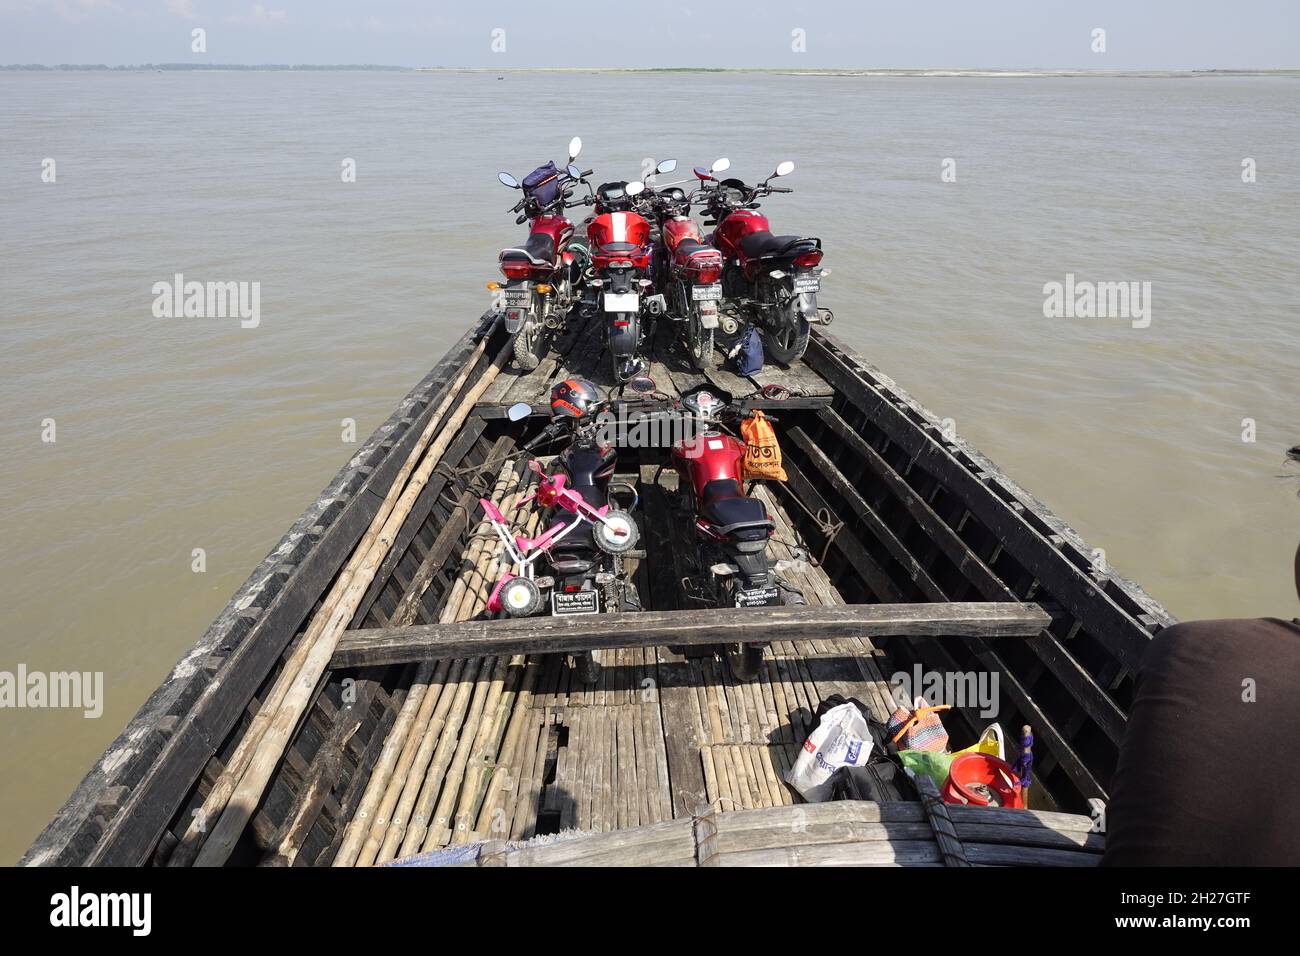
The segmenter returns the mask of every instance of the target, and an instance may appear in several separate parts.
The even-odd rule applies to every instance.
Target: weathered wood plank
[[[865,632],[882,637],[1034,637],[1051,619],[1038,605],[1007,602],[916,604],[823,605],[752,608],[739,615],[731,608],[638,613],[633,630],[626,618],[609,615],[593,615],[582,619],[553,617],[421,625],[351,631],[340,641],[331,665],[337,668],[492,654],[541,653],[570,653],[584,650],[665,644],[680,645],[762,642],[855,636]]]

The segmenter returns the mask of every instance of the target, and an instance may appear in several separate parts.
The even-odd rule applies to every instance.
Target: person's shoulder
[[[1195,620],[1177,623],[1159,632],[1155,639],[1165,641],[1194,640],[1234,633],[1242,633],[1285,632],[1300,637],[1300,625],[1295,621],[1286,621],[1271,617],[1260,618]]]
[[[1144,668],[1158,666],[1158,662],[1180,661],[1190,663],[1259,652],[1270,646],[1287,654],[1294,648],[1300,651],[1300,624],[1275,618],[1249,618],[1245,619],[1218,619],[1181,622],[1159,632],[1154,638],[1143,660]]]

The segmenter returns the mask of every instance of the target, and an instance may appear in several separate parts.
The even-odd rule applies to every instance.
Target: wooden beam
[[[337,668],[488,655],[531,653],[566,653],[604,648],[729,643],[750,643],[859,636],[922,637],[1033,637],[1051,622],[1048,614],[1035,604],[988,602],[812,606],[684,611],[642,612],[633,617],[605,615],[524,618],[347,631],[337,647],[330,666]]]

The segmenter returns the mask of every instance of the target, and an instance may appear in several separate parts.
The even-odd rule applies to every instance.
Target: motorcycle
[[[818,307],[816,297],[822,277],[830,272],[820,268],[822,253],[820,238],[795,235],[772,235],[767,217],[755,211],[761,206],[757,200],[773,193],[790,193],[792,189],[769,184],[772,179],[789,175],[794,169],[794,163],[781,162],[771,176],[752,187],[737,179],[716,180],[711,172],[697,167],[693,172],[701,180],[708,217],[704,224],[717,227],[708,241],[720,250],[725,260],[722,278],[723,296],[737,311],[746,312],[762,333],[767,354],[785,367],[799,360],[807,348],[810,323],[830,324],[832,313]]]
[[[512,345],[515,364],[525,372],[537,368],[546,352],[550,337],[562,331],[568,314],[581,294],[581,284],[589,259],[585,245],[573,242],[574,224],[563,215],[563,210],[583,203],[571,201],[571,184],[587,176],[572,163],[581,149],[581,139],[575,136],[569,144],[569,162],[563,170],[548,162],[525,177],[522,183],[505,171],[497,174],[500,182],[510,188],[523,190],[524,195],[509,212],[517,213],[516,224],[529,223],[529,235],[525,245],[505,248],[499,254],[500,269],[507,282],[490,281],[486,287],[497,295],[499,310],[504,313],[505,329],[513,335]]]
[[[580,378],[558,383],[551,392],[550,423],[522,449],[526,451],[557,441],[567,442],[556,458],[553,473],[542,478],[535,499],[550,510],[544,531],[536,538],[517,541],[530,568],[539,554],[545,557],[551,576],[531,579],[536,591],[525,584],[515,584],[523,594],[515,597],[503,586],[500,604],[508,614],[513,596],[525,614],[536,613],[542,606],[541,590],[549,588],[550,613],[556,616],[640,611],[639,593],[626,572],[623,559],[636,545],[639,532],[630,512],[637,506],[636,489],[612,481],[617,461],[617,450],[600,435],[597,417],[607,406],[607,399],[598,386]],[[593,682],[598,669],[590,652],[575,656],[581,678],[588,683]],[[507,412],[511,420],[520,420],[532,413],[529,405],[520,402]],[[630,508],[616,508],[615,496],[621,492],[631,495]]]
[[[776,527],[762,502],[745,494],[742,467],[746,444],[724,429],[724,422],[738,421],[747,415],[734,407],[732,396],[710,385],[701,385],[680,396],[679,407],[695,426],[671,447],[670,462],[678,474],[683,506],[694,518],[697,546],[695,574],[688,576],[686,583],[695,600],[717,607],[765,607],[785,604],[788,591],[777,578],[776,567],[768,553],[768,542]],[[758,674],[766,644],[747,643],[722,645],[727,664],[736,680],[751,680]]]
[[[719,307],[722,296],[721,282],[723,263],[721,252],[705,242],[701,229],[689,215],[692,204],[702,201],[705,194],[698,190],[689,195],[675,183],[652,191],[650,201],[659,229],[659,244],[656,248],[655,272],[658,288],[665,293],[669,317],[683,324],[684,339],[692,362],[697,369],[704,371],[714,366],[714,335],[720,324],[724,333],[733,334],[738,330],[734,319],[725,316],[720,323]],[[709,170],[710,175],[729,169],[729,161],[724,158],[716,161]]]
[[[586,283],[592,291],[590,307],[594,309],[599,295],[599,309],[604,315],[615,382],[626,383],[645,372],[646,364],[640,353],[649,331],[647,327],[654,316],[666,310],[664,297],[652,291],[654,283],[651,277],[652,239],[648,208],[640,197],[646,192],[645,181],[614,181],[601,184],[584,201],[594,206],[594,214],[586,221],[592,266]],[[668,172],[675,168],[675,160],[666,160],[656,167],[656,173]]]

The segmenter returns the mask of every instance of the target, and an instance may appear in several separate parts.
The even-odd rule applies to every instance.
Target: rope
[[[836,537],[846,526],[844,521],[838,521],[828,507],[821,508],[815,513],[808,508],[798,496],[789,495],[817,526],[819,531],[826,539],[822,552],[817,561],[813,562],[815,566],[823,566],[830,548]]]

